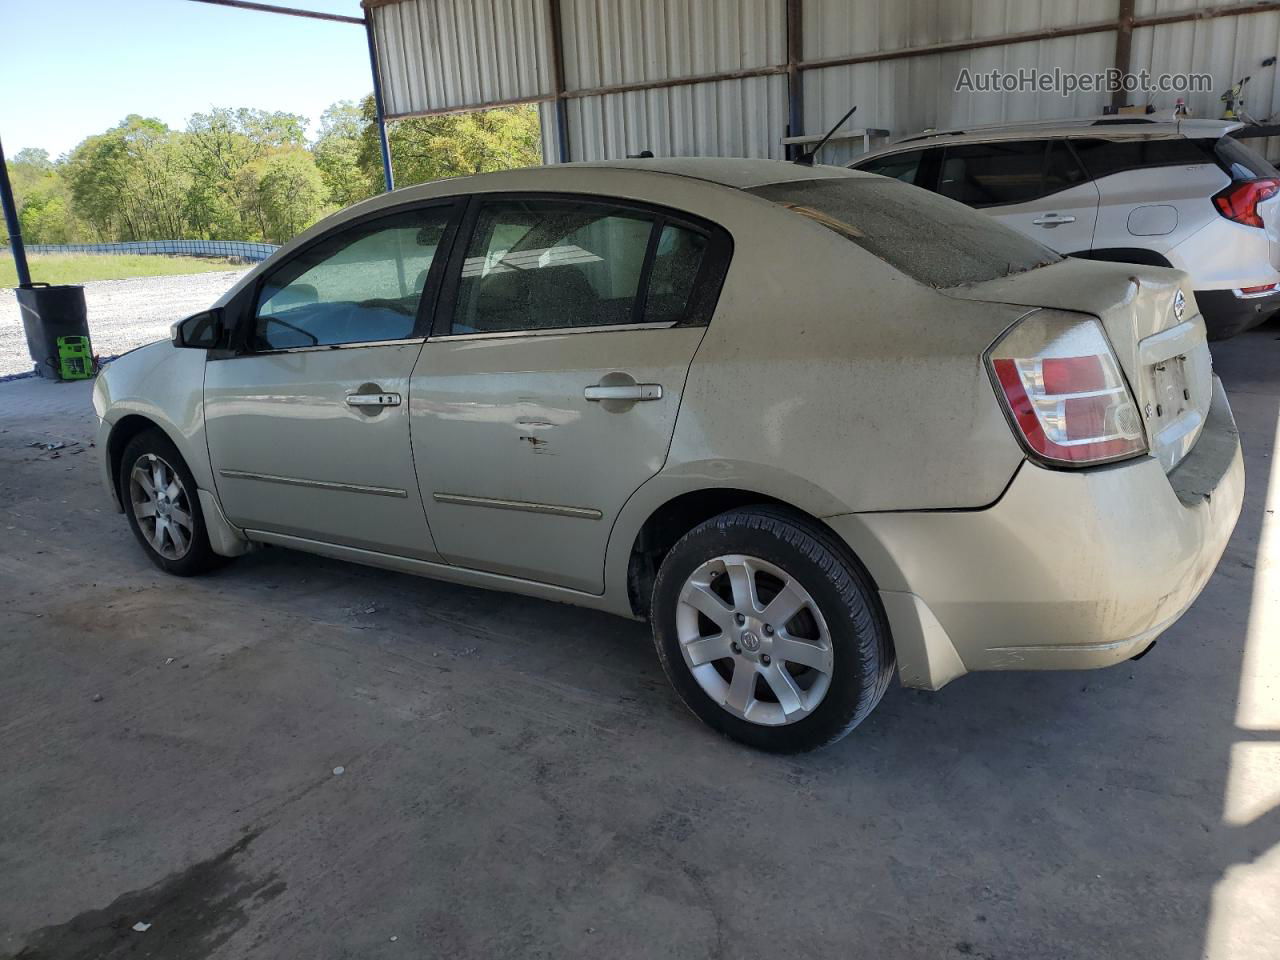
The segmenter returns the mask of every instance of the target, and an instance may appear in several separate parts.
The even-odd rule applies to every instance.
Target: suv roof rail
[[[1212,118],[1192,118],[1176,116],[1170,111],[1162,111],[1150,114],[1127,114],[1034,120],[974,125],[964,128],[927,130],[901,138],[881,148],[886,149],[929,139],[966,136],[1034,134],[1039,131],[1058,130],[1086,130],[1092,127],[1105,126],[1117,128],[1139,128],[1146,130],[1153,128],[1152,133],[1167,132],[1195,136],[1223,136],[1242,127],[1241,122]]]

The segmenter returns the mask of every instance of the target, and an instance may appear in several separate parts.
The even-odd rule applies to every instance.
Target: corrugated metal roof
[[[783,0],[562,0],[566,85],[569,90],[702,75],[776,65],[785,60],[785,8]]]
[[[369,9],[373,22],[383,82],[383,93],[387,114],[392,117],[483,104],[535,98],[553,93],[553,82],[547,42],[549,30],[546,0],[406,0]]]
[[[782,158],[788,119],[785,0],[560,0],[569,142],[573,159],[610,159],[647,149],[660,156],[713,155]],[[1099,73],[1115,65],[1116,31],[1098,28],[1117,19],[1120,0],[803,0],[803,62],[907,51],[900,59],[804,69],[804,133],[822,133],[855,102],[860,108],[849,126],[887,128],[895,138],[935,127],[1065,118],[1101,113],[1111,96],[1100,91],[1064,97],[1055,92],[969,93],[954,90],[960,73],[1053,69]],[[403,0],[371,9],[382,65],[388,113],[393,116],[552,96],[550,0]],[[1219,116],[1218,94],[1236,78],[1252,72],[1244,106],[1260,121],[1280,110],[1280,76],[1260,62],[1280,49],[1280,11],[1137,28],[1133,33],[1132,69],[1155,73],[1203,71],[1214,75],[1215,91],[1186,97],[1196,116]],[[962,50],[912,52],[929,44],[991,42],[1018,34],[1076,28],[1093,32]],[[1192,0],[1137,0],[1138,18],[1221,7]],[[558,160],[555,106],[541,106],[545,160]],[[820,160],[840,163],[861,149],[860,141],[829,144]],[[670,81],[681,85],[652,89],[590,93],[602,87]],[[764,74],[690,84],[690,78],[742,71]],[[1155,98],[1157,107],[1171,108],[1175,94]]]
[[[1058,65],[1076,71],[1103,71],[1114,64],[1115,34],[1109,32],[806,71],[804,76],[805,132],[823,132],[856,102],[856,126],[890,129],[891,139],[934,128],[1099,114],[1110,98],[1102,93],[1064,98],[1055,93],[973,94],[954,90],[963,68],[975,74],[996,69],[1007,72]],[[961,0],[945,4],[927,0],[804,0],[804,59],[812,60],[945,43],[995,38],[1011,34],[1100,22],[1117,17],[1118,0],[1080,0],[1007,3],[1002,0]],[[823,163],[846,162],[863,149],[860,142],[831,143],[821,154]]]
[[[569,136],[573,160],[614,160],[649,149],[657,156],[716,156],[781,159],[785,156],[780,141],[787,117],[786,82],[782,75],[705,83],[662,89],[588,97],[568,101]]]

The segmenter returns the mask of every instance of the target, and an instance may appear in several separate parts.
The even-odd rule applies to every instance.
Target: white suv
[[[1257,153],[1229,135],[1243,124],[1217,120],[1113,116],[933,132],[906,139],[857,159],[849,166],[911,183],[975,207],[1061,253],[1083,258],[1175,267],[1188,273],[1211,339],[1225,339],[1265,320],[1280,307],[1280,171]]]

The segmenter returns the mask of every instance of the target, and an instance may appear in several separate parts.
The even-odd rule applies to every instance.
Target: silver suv
[[[1280,305],[1280,170],[1230,135],[1243,124],[1217,120],[1111,116],[1098,118],[932,132],[909,138],[859,158],[849,166],[917,185],[977,208],[1065,255],[1102,260],[1175,267],[1188,273],[1211,339],[1225,339],[1266,320]]]

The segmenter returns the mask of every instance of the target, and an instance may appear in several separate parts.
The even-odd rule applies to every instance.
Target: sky
[[[54,158],[71,150],[87,136],[104,131],[132,113],[158,118],[174,128],[183,128],[189,115],[217,106],[258,108],[299,113],[311,119],[313,135],[323,108],[338,100],[358,100],[372,90],[366,35],[362,26],[290,17],[181,0],[0,0],[0,140],[9,158],[25,147],[44,148]],[[362,16],[359,0],[269,0],[277,5]]]

